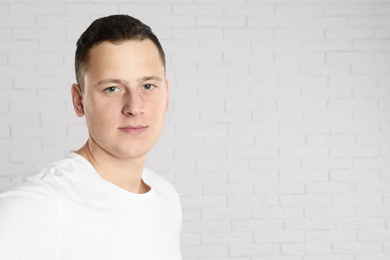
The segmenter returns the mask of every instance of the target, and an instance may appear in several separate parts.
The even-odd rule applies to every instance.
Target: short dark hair
[[[90,50],[95,46],[105,41],[108,41],[114,43],[121,42],[127,40],[136,40],[141,41],[145,39],[149,39],[156,45],[165,69],[165,54],[161,45],[158,39],[149,26],[146,25],[139,20],[128,15],[110,15],[112,16],[103,17],[95,20],[85,31],[80,37],[77,42],[77,47],[75,57],[75,69],[77,82],[81,89],[84,90],[83,82],[84,70],[89,58]]]

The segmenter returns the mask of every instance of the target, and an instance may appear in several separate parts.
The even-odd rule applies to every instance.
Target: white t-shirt
[[[181,260],[180,245],[181,211],[180,203],[177,193],[171,184],[150,170],[144,169],[142,177],[143,181],[152,188],[146,194],[137,194],[129,192],[101,178],[89,162],[76,153],[71,153],[67,158],[51,164],[32,177],[28,177],[0,193],[0,259],[71,260],[75,259],[112,260]]]

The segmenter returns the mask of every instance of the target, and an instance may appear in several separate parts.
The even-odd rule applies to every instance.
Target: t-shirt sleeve
[[[58,252],[60,225],[60,208],[59,201],[53,192],[43,186],[29,183],[23,183],[0,193],[0,259],[7,259],[11,260],[16,259],[57,259]]]

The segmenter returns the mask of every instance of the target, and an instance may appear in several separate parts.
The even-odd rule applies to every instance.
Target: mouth
[[[149,126],[134,125],[136,126],[130,125],[129,126],[121,127],[118,129],[122,132],[126,134],[134,135],[138,135],[144,132],[148,127]]]

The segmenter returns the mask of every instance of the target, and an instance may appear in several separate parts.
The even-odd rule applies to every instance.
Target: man
[[[144,168],[145,157],[160,136],[169,102],[168,83],[165,77],[165,55],[157,38],[148,27],[138,20],[126,15],[114,15],[95,20],[78,40],[75,61],[77,83],[72,86],[72,96],[74,108],[78,117],[85,116],[89,134],[88,142],[79,150],[69,154],[68,158],[53,163],[41,170],[37,174],[9,187],[0,194],[0,259],[95,259],[174,260],[181,259],[179,240],[180,239],[181,213],[180,202],[173,186],[153,172]]]

